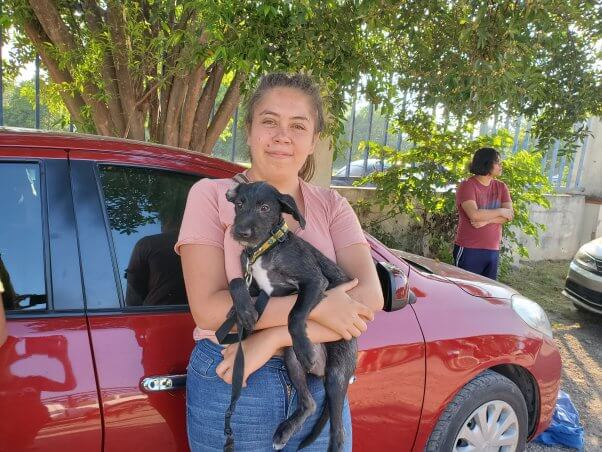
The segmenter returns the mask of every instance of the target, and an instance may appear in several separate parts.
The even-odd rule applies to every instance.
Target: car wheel
[[[431,435],[425,450],[429,452],[473,451],[477,450],[501,452],[522,451],[526,446],[528,414],[524,398],[518,387],[509,379],[492,371],[486,371],[465,385],[446,408]]]

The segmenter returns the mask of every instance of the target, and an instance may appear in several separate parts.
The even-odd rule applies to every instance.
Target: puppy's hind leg
[[[297,359],[295,354],[292,348],[287,348],[284,357],[288,373],[292,383],[297,392],[298,399],[297,408],[293,414],[279,425],[273,437],[273,445],[274,449],[279,450],[283,449],[292,436],[298,431],[303,424],[316,410],[316,404],[308,387],[307,380],[307,374]],[[320,344],[321,355],[324,356],[324,348]]]
[[[328,452],[342,452],[345,439],[345,432],[343,422],[343,408],[349,380],[339,369],[328,368],[326,373],[325,384],[326,395],[327,399],[330,418],[330,435]]]
[[[343,411],[344,403],[350,379],[355,371],[357,351],[357,341],[353,339],[350,341],[338,341],[325,344],[327,352],[327,360],[325,380],[325,388],[329,411],[330,419],[330,435],[328,452],[339,452],[343,450],[345,439],[345,432],[343,422]]]

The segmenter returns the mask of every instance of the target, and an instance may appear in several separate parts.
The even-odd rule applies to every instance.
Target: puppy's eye
[[[266,204],[262,204],[260,207],[260,211],[266,213],[264,212],[268,212],[270,210],[270,206]]]
[[[238,208],[242,208],[243,204],[243,202],[239,200],[240,201],[236,201],[235,204],[235,206]]]

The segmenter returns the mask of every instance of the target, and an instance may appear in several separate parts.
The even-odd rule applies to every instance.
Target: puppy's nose
[[[236,234],[243,238],[248,238],[250,237],[252,232],[250,228],[236,228]]]

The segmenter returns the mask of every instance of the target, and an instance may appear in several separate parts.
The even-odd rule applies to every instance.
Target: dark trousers
[[[495,250],[468,248],[454,245],[453,255],[454,263],[456,266],[466,270],[495,280],[497,279],[499,255],[499,251]]]

